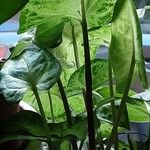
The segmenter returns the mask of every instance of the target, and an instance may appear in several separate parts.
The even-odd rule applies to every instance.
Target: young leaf
[[[114,11],[113,17],[112,30],[112,39],[110,49],[110,57],[112,65],[116,79],[116,88],[118,92],[122,93],[124,89],[128,75],[132,57],[132,53],[134,49],[135,50],[136,56],[136,62],[138,65],[140,72],[140,77],[141,77],[145,87],[147,87],[147,80],[144,67],[144,61],[142,53],[141,44],[141,34],[140,27],[137,15],[132,0],[124,0],[120,1],[117,1]]]
[[[53,86],[56,83],[60,76],[61,72],[61,67],[59,63],[56,59],[51,53],[39,48],[34,45],[29,45],[31,46],[26,47],[22,53],[16,57],[12,59],[7,61],[4,65],[0,73],[0,89],[6,98],[7,101],[13,102],[17,102],[21,100],[24,94],[27,90],[28,89],[33,89],[36,87],[37,89],[42,91],[47,90]]]
[[[37,27],[35,37],[36,44],[40,47],[45,48],[53,48],[59,45],[62,41],[62,36],[64,25],[65,20],[63,19],[53,18],[49,20],[42,24],[38,26]]]
[[[14,1],[10,0],[1,0],[0,5],[0,24],[1,24],[13,16],[25,6],[29,0],[12,0]]]
[[[108,75],[107,71],[108,65],[106,60],[100,59],[96,59],[91,61],[92,75],[92,84],[93,82],[92,88],[95,89],[103,85],[108,79]],[[68,84],[66,90],[67,91],[68,89],[68,94],[75,93],[81,94],[83,89],[85,89],[85,81],[84,77],[85,67],[83,66],[81,67],[72,74],[68,82]],[[75,91],[76,90],[78,91]]]

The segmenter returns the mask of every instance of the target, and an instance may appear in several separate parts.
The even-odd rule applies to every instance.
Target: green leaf
[[[111,123],[113,119],[112,118],[112,111],[110,103],[109,103],[107,104],[106,104],[100,107],[99,108],[97,112],[97,115],[100,120],[103,119],[101,120],[105,119],[103,120],[109,120]],[[123,112],[123,115],[122,113],[121,119],[119,123],[119,127],[123,127],[127,129],[129,129],[129,119],[127,110],[126,108]],[[120,104],[120,101],[116,101],[115,103],[116,109],[116,113],[118,112]]]
[[[27,145],[24,150],[36,150],[34,149],[39,150],[42,145],[43,145],[41,141],[35,141],[37,140],[33,141],[29,141]]]
[[[92,75],[92,88],[95,89],[103,85],[108,79],[108,74],[107,69],[108,71],[108,65],[106,60],[100,59],[96,59],[91,61]],[[83,89],[85,89],[85,66],[83,66],[81,67],[72,74],[68,82],[68,84],[66,88],[66,91],[68,95],[74,95],[72,94],[76,92],[76,93],[81,94]]]
[[[0,73],[0,89],[6,98],[6,100],[12,102],[16,102],[20,101],[23,97],[28,88],[32,90],[36,87],[37,89],[42,91],[47,90],[50,88],[56,83],[60,76],[61,72],[61,67],[59,63],[56,59],[51,53],[39,48],[34,45],[29,45],[31,46],[26,47],[21,54],[16,57],[12,59],[7,61],[4,65]]]
[[[12,0],[14,1],[10,0],[1,0],[0,7],[0,24],[1,24],[13,16],[25,6],[29,0]]]
[[[141,99],[138,99],[129,97],[127,100],[127,107],[129,118],[130,121],[133,122],[149,122],[150,120],[150,114],[149,109],[150,109],[148,104]]]
[[[52,1],[46,0],[30,0],[28,4],[26,6],[21,14],[20,23],[21,25],[18,32],[21,33],[26,31],[31,28],[35,27],[43,23],[44,22],[53,18],[66,19],[66,21],[76,20],[81,20],[81,17],[79,13],[80,9],[80,0],[75,0],[77,1],[71,0],[50,0]]]
[[[7,120],[0,123],[0,131],[3,132],[8,132],[6,133],[10,135],[13,134],[19,133],[23,135],[24,135],[24,132],[28,133],[28,135],[37,136],[46,136],[45,134],[42,118],[39,114],[31,111],[22,111],[18,113],[17,113],[14,115],[8,118]]]
[[[61,150],[69,150],[70,145],[69,141],[65,141],[61,143]]]
[[[133,49],[135,51],[136,55],[136,62],[140,71],[140,77],[141,77],[145,87],[147,87],[147,80],[145,72],[143,54],[142,55],[141,43],[142,39],[141,38],[141,34],[139,22],[134,5],[132,0],[123,0],[121,1],[117,1],[114,11],[112,25],[112,36],[110,50],[110,57],[112,65],[116,79],[116,86],[117,92],[118,92],[122,93],[124,89],[129,72],[130,65],[131,63]]]
[[[109,86],[104,86],[99,88],[95,91],[105,99],[110,97],[110,95]],[[120,98],[121,100],[122,94],[117,93],[115,89],[116,86],[115,85],[113,86],[114,90],[114,97],[116,98]],[[134,91],[130,90],[129,92],[129,96],[132,96],[136,94]]]
[[[134,37],[135,54],[136,63],[138,70],[139,76],[143,87],[147,89],[148,87],[148,81],[146,73],[144,58],[143,51],[142,36],[142,34],[139,20],[135,6],[133,1],[129,0],[128,4],[131,12],[132,22]]]
[[[103,121],[101,121],[101,125],[97,132],[98,136],[98,138],[102,139],[103,138],[109,138],[110,136],[113,125],[113,124]],[[125,130],[125,129],[121,127],[118,128],[118,133],[126,131]]]
[[[67,128],[67,129],[63,131],[62,135],[64,136],[62,137],[66,137],[70,135],[75,135],[73,136],[77,137],[78,140],[84,141],[86,139],[87,131],[87,117],[86,113],[83,113],[79,115],[74,118],[75,119],[74,124],[75,125],[71,125],[73,126]],[[100,124],[100,123],[97,117],[95,111],[94,114],[94,120],[95,130],[97,130],[99,128]]]
[[[36,44],[40,47],[45,48],[53,48],[59,45],[62,41],[62,36],[64,25],[65,20],[63,19],[53,18],[45,22],[38,26],[37,27],[35,37]]]
[[[43,137],[39,137],[30,135],[22,135],[18,134],[14,134],[12,135],[11,135],[0,137],[0,144],[10,141],[19,140],[34,140],[45,141],[46,143],[47,139]]]
[[[97,133],[99,138],[109,138],[112,128],[112,124],[102,121],[101,120],[101,124],[100,128],[99,128]]]
[[[63,41],[60,46],[55,48],[51,50],[54,56],[58,59],[61,64],[63,68],[63,69],[67,69],[67,75],[69,74],[70,75],[68,72],[69,72],[68,69],[73,68],[75,68],[75,60],[73,59],[74,57],[73,58],[74,54],[73,47],[71,39],[70,39],[65,36],[63,36]]]
[[[31,43],[28,42],[21,42],[17,44],[13,50],[10,57],[11,59],[17,56],[22,53],[23,50],[24,52],[25,47]]]
[[[95,59],[94,58],[96,57],[96,53],[100,46],[100,45],[104,45],[108,46],[111,42],[111,26],[109,25],[105,26],[104,26],[99,29],[91,31],[89,31],[89,36],[90,50],[91,58]]]
[[[87,15],[86,13],[88,20],[88,24],[92,27],[98,26],[102,26],[110,22],[112,18],[114,8],[116,0],[100,0],[102,1],[98,0],[86,0],[86,5]]]
[[[20,25],[19,33],[25,32],[26,31],[31,28],[35,27],[50,19],[55,18],[62,18],[66,19],[66,21],[72,22],[73,20],[77,20],[81,21],[81,4],[80,0],[75,0],[77,1],[71,0],[50,0],[52,1],[46,0],[39,0],[41,1],[35,0],[30,0],[28,4],[24,9],[21,14],[20,22],[21,26]],[[86,3],[86,11],[88,22],[89,27],[102,26],[105,24],[109,23],[111,21],[114,8],[114,7],[116,0],[107,0],[109,1],[101,0],[103,1],[95,0],[87,0]]]

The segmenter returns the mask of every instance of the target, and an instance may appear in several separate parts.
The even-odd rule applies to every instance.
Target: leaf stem
[[[88,128],[89,144],[89,150],[95,150],[96,148],[95,141],[95,137],[94,122],[93,109],[92,92],[92,79],[91,70],[90,53],[89,42],[88,33],[86,17],[85,10],[84,0],[81,0],[82,19],[82,28],[83,38],[84,48],[85,64],[85,73],[86,89],[86,105],[85,103],[87,112]]]
[[[110,58],[109,56],[108,68],[109,66],[108,70],[109,78],[109,87],[110,97],[112,98],[111,103],[112,114],[113,118],[113,123],[115,120],[116,111],[115,108],[115,102],[113,97],[114,97],[113,83],[112,74],[112,67],[110,62]]]
[[[116,109],[115,105],[114,94],[113,84],[112,71],[112,67],[110,59],[110,53],[109,55],[108,65],[108,69],[109,83],[109,89],[110,97],[112,98],[111,103],[112,116],[113,124],[114,125],[116,115],[116,111],[115,107]],[[118,150],[118,136],[116,133],[115,143],[114,144],[115,150]],[[117,132],[118,134],[118,129]]]
[[[106,150],[110,150],[111,147],[115,140],[115,136],[116,137],[119,124],[122,114],[126,106],[126,99],[127,99],[130,88],[131,83],[134,70],[135,64],[135,50],[133,50],[132,54],[132,58],[130,67],[128,77],[124,91],[121,101],[121,103],[116,117],[113,127],[113,129],[112,129],[110,137],[106,146]]]
[[[43,107],[41,101],[37,88],[35,88],[34,87],[33,92],[37,101],[40,113],[42,117],[45,129],[45,131],[48,143],[50,149],[51,145],[50,147],[51,143],[51,140],[49,136],[49,129],[45,115]]]
[[[80,64],[79,55],[77,43],[75,33],[74,25],[71,23],[72,31],[72,37],[74,50],[75,59],[77,70],[80,66]]]
[[[73,125],[73,121],[71,115],[71,113],[67,99],[64,89],[63,85],[61,81],[61,80],[60,78],[57,82],[58,87],[60,92],[63,103],[66,116],[67,120],[68,127],[72,126]],[[77,144],[75,140],[73,140],[71,141],[73,149],[74,150],[78,150]]]
[[[51,95],[50,90],[48,90],[48,96],[50,105],[51,115],[53,124],[55,122],[54,117],[53,107]]]

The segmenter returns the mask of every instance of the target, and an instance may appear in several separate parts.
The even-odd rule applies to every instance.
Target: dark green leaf
[[[96,59],[91,61],[92,77],[92,88],[95,89],[103,85],[108,79],[108,71],[107,73],[108,68],[108,64],[106,60],[100,59]],[[85,66],[83,66],[81,67],[72,74],[68,82],[67,89],[66,87],[67,94],[72,95],[72,91],[74,94],[75,92],[79,94],[81,94],[83,89],[85,89]],[[67,90],[68,87],[68,92]],[[75,91],[76,90],[78,91]]]
[[[45,136],[45,134],[42,118],[39,114],[31,111],[22,111],[18,113],[17,113],[14,115],[10,117],[5,121],[0,123],[0,131],[2,132],[6,132],[8,134],[22,133],[22,136],[24,132],[25,132],[31,135],[38,136]]]
[[[75,120],[74,125],[73,125],[65,130],[64,130],[62,134],[64,138],[66,136],[72,135],[76,137],[80,140],[83,141],[86,139],[87,131],[87,118],[86,113],[82,113],[84,114],[79,115],[74,118]],[[97,130],[99,128],[100,124],[100,123],[97,117],[95,111],[94,114],[94,120],[95,130]]]
[[[65,20],[63,19],[53,18],[45,22],[38,26],[37,27],[35,37],[36,44],[40,47],[45,48],[53,48],[59,45],[62,41],[62,36],[64,25]]]
[[[35,141],[37,140],[33,141],[28,142],[28,143],[24,150],[38,150],[40,146],[41,147],[43,145],[41,141]]]
[[[141,35],[140,27],[138,19],[135,8],[134,7],[133,1],[129,0],[123,0],[121,1],[117,1],[114,12],[113,16],[112,31],[112,37],[110,49],[110,56],[112,65],[116,79],[116,86],[117,92],[118,92],[122,93],[126,84],[126,82],[129,72],[131,61],[133,49],[135,51],[136,55],[136,62],[140,71],[140,77],[141,77],[145,87],[147,87],[147,80],[145,72],[143,56],[142,52]]]
[[[1,0],[0,5],[0,24],[1,24],[13,16],[24,7],[29,0]]]
[[[83,140],[86,138],[87,130],[87,125],[85,117],[84,119],[77,122],[72,126],[65,130],[64,129],[63,135],[64,137],[69,135],[73,135],[77,137],[78,139]]]
[[[59,63],[56,59],[51,53],[39,48],[34,45],[29,45],[31,46],[26,47],[21,54],[16,57],[12,59],[7,61],[4,65],[0,73],[0,89],[3,93],[6,98],[7,101],[13,102],[17,102],[21,100],[24,94],[27,90],[28,89],[33,89],[36,87],[37,89],[42,91],[47,90],[53,86],[59,78],[61,73],[61,67]]]
[[[14,134],[12,135],[11,135],[0,137],[0,144],[10,141],[19,140],[36,140],[43,141],[47,141],[47,139],[43,137],[39,137],[31,135],[24,135],[18,134]]]

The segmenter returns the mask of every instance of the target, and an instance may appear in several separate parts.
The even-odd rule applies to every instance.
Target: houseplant
[[[36,31],[34,40],[24,43],[20,43],[14,51],[9,59],[4,65],[1,70],[0,76],[0,88],[7,100],[16,103],[22,100],[27,90],[35,96],[39,109],[40,115],[36,113],[28,111],[21,112],[14,115],[6,121],[0,123],[1,130],[7,130],[8,134],[0,138],[1,143],[7,141],[16,139],[39,140],[47,142],[50,149],[69,149],[71,143],[73,149],[82,149],[85,145],[88,138],[88,148],[92,150],[99,146],[103,150],[106,144],[106,149],[110,149],[113,144],[116,150],[118,146],[117,134],[125,128],[129,128],[129,120],[137,118],[135,111],[142,115],[149,122],[149,113],[146,108],[146,104],[143,100],[130,97],[129,91],[134,70],[135,64],[137,68],[134,74],[138,74],[144,87],[147,88],[147,79],[144,64],[144,60],[142,52],[141,33],[135,8],[132,0],[114,1],[100,1],[96,0],[86,1],[82,0],[81,1],[63,0],[53,1],[43,0],[39,1],[35,0],[31,0],[24,9],[21,15],[19,33],[24,32],[36,26]],[[52,103],[54,95],[61,99],[63,104],[66,117],[63,121],[56,121],[54,116]],[[110,47],[109,54],[109,58],[108,62],[102,59],[94,59],[96,50],[95,46],[99,46],[102,42]],[[85,103],[81,113],[76,114],[71,108],[68,103],[68,99],[72,97],[75,102],[76,95],[80,95]],[[41,99],[43,93],[39,91],[46,91],[48,94],[52,116],[49,124],[47,121]],[[129,134],[128,139],[130,148],[135,145]],[[113,78],[116,82],[116,92],[113,86]],[[107,133],[110,128],[112,128],[112,132],[108,134]],[[85,124],[88,119],[88,126]],[[13,129],[9,130],[10,125]],[[64,88],[62,83],[66,84]],[[74,60],[71,56],[75,56]],[[140,108],[144,109],[144,113]]]

